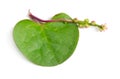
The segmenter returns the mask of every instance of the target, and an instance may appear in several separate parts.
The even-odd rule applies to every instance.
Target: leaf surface
[[[42,24],[39,24],[33,21],[26,19],[17,23],[15,27],[14,26],[13,34],[14,40],[16,44],[19,49],[27,59],[36,64],[43,66],[54,66],[62,63],[70,57],[74,51],[76,47],[78,41],[79,33],[77,25],[73,23],[57,22],[50,22]],[[63,13],[61,13],[56,15],[51,19],[58,19],[63,18],[70,19],[70,18],[67,14]]]

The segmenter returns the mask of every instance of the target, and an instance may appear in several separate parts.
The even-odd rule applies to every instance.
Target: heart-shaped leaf
[[[16,44],[19,49],[27,59],[36,64],[43,66],[54,66],[62,63],[70,57],[74,51],[76,47],[78,41],[79,35],[78,27],[75,23],[61,22],[50,22],[41,24],[28,19],[26,19],[17,23],[15,27],[14,26],[13,34],[14,40]],[[67,19],[71,19],[68,15],[64,13],[61,13],[56,15],[51,19],[63,19],[61,18]]]

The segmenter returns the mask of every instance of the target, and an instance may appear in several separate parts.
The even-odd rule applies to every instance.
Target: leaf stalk
[[[84,19],[83,21],[81,20],[76,19],[78,18],[71,19],[73,20],[69,19],[63,19],[49,20],[44,20],[39,18],[34,15],[29,11],[28,15],[30,19],[36,22],[40,23],[53,22],[65,22],[74,23],[78,25],[80,29],[81,28],[87,28],[91,26],[97,27],[99,30],[100,31],[105,31],[107,29],[106,24],[102,24],[100,25],[95,22],[96,21],[91,21],[90,23],[89,19]]]

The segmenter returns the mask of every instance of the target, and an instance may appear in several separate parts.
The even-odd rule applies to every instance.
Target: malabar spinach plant
[[[73,53],[77,45],[79,36],[79,32],[78,28],[87,28],[91,26],[97,27],[100,31],[104,31],[106,28],[106,26],[104,24],[100,25],[95,23],[97,22],[93,21],[89,21],[88,19],[83,20],[79,20],[76,18],[72,19],[70,16],[65,13],[61,13],[57,14],[54,16],[49,20],[44,20],[39,18],[35,16],[30,12],[29,13],[29,18],[31,19],[25,19],[20,21],[16,24],[14,28],[13,33],[14,40],[17,46],[24,56],[29,60],[34,63],[38,65],[45,66],[55,66],[60,64],[67,60]]]

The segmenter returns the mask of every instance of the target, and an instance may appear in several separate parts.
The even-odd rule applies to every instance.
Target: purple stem
[[[31,19],[34,21],[41,22],[56,22],[56,20],[44,20],[39,18],[35,16],[29,11],[29,14],[28,15],[30,18]]]

